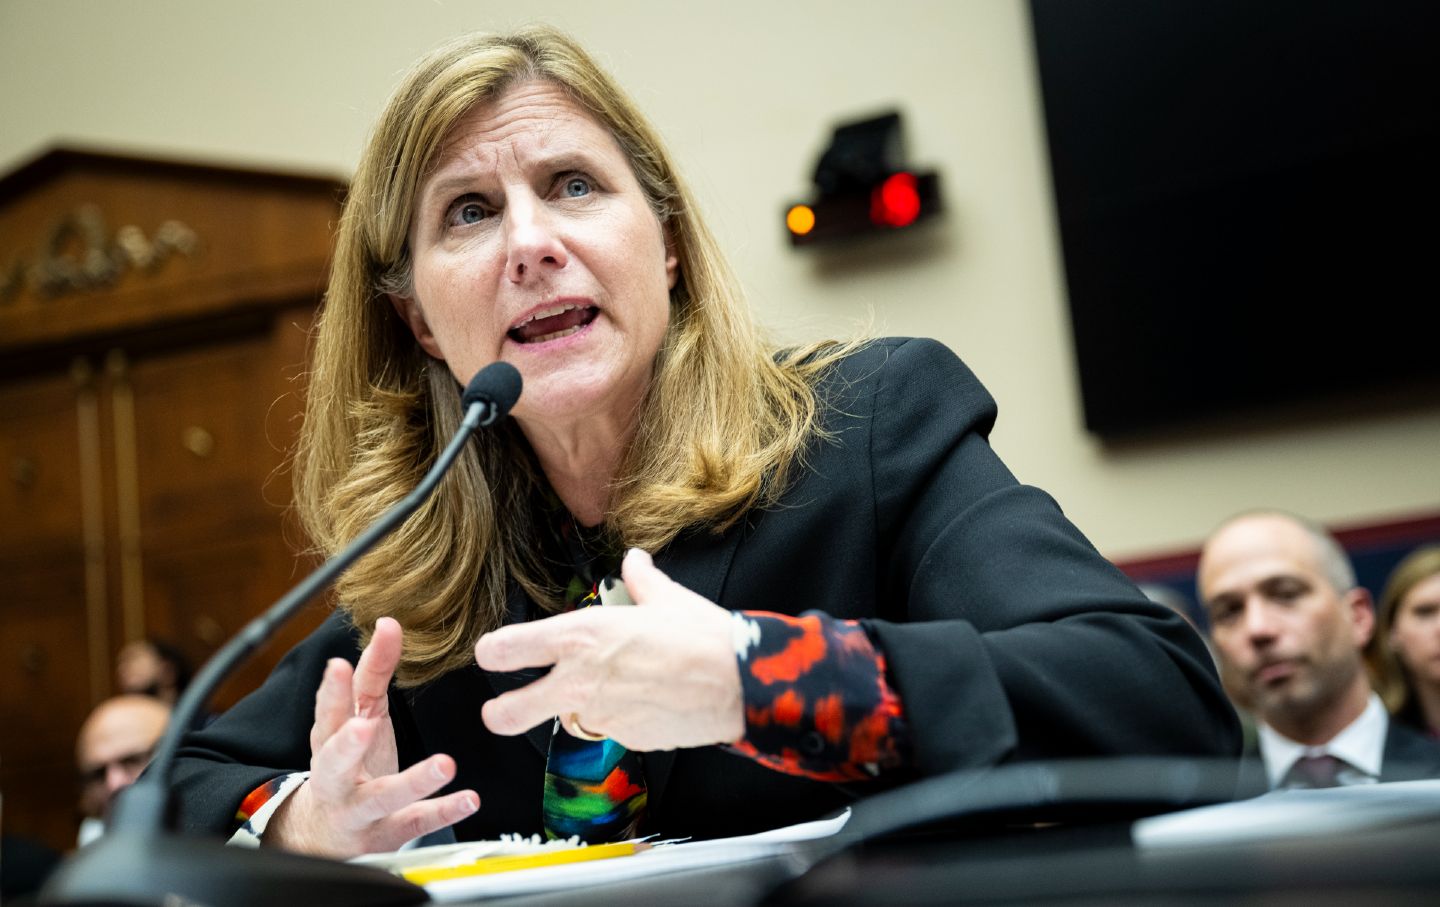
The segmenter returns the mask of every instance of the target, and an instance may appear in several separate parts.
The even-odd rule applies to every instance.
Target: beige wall
[[[545,20],[571,30],[613,69],[673,144],[765,321],[787,336],[845,332],[868,317],[885,333],[934,335],[954,347],[985,380],[1002,405],[994,446],[1022,480],[1045,487],[1106,554],[1122,558],[1191,545],[1229,512],[1260,504],[1289,507],[1330,522],[1352,524],[1440,509],[1440,406],[1214,434],[1194,432],[1116,450],[1102,446],[1081,427],[1025,4],[1019,0],[784,2],[753,0],[707,3],[580,0],[347,0],[147,0],[0,0],[0,170],[7,170],[57,142],[346,175],[384,95],[410,60],[452,33]],[[778,228],[781,203],[806,193],[810,168],[834,121],[898,103],[906,113],[912,159],[941,170],[951,214],[925,234],[835,258],[792,253]],[[1343,351],[1286,351],[1300,368],[1344,368]]]

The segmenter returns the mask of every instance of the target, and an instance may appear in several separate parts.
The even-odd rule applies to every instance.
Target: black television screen
[[[1440,2],[1388,0],[1030,0],[1086,425],[1101,435],[1121,435],[1160,425],[1364,393],[1440,385],[1440,361],[1430,320],[1440,298],[1437,246],[1440,197]]]

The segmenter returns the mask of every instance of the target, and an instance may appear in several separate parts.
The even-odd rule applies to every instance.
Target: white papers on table
[[[528,839],[517,835],[497,840],[481,840],[457,843],[403,848],[397,851],[363,855],[353,858],[351,862],[385,870],[397,874],[420,867],[441,868],[463,866],[489,857],[532,855],[584,846],[577,839],[542,841],[539,835],[533,835]]]
[[[756,834],[713,840],[657,843],[643,851],[628,856],[523,869],[432,882],[424,886],[432,900],[440,902],[553,891],[773,858],[794,860],[796,873],[805,869],[802,843],[838,834],[851,814],[847,809],[833,818],[808,822]],[[393,871],[418,865],[452,864],[463,855],[467,860],[485,856],[519,852],[512,842],[474,842],[466,844],[448,845],[359,858],[363,862]]]

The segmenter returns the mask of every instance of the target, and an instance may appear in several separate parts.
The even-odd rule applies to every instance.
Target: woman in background
[[[1382,697],[1397,719],[1435,737],[1440,737],[1440,544],[1416,549],[1398,564],[1388,579],[1379,603],[1379,619],[1372,655]]]
[[[1147,601],[1064,517],[1052,498],[1015,480],[986,443],[996,405],[968,368],[938,342],[896,339],[781,350],[760,336],[722,255],[654,130],[609,77],[569,38],[545,28],[508,36],[468,35],[421,59],[386,106],[349,191],[316,344],[297,468],[297,507],[321,552],[334,553],[415,485],[460,423],[459,387],[492,360],[515,364],[525,383],[511,419],[477,436],[432,499],[339,582],[337,611],[250,696],[186,743],[176,767],[182,821],[190,827],[313,853],[352,857],[450,825],[462,840],[539,832],[596,841],[642,833],[705,837],[750,832],[817,817],[872,791],[923,776],[1023,759],[1120,754],[1234,755],[1238,726],[1199,637],[1173,612]]]

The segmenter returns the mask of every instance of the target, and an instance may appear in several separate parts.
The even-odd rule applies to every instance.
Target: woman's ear
[[[425,319],[422,309],[416,300],[391,294],[386,295],[399,316],[409,328],[416,340],[425,352],[437,360],[444,360],[439,346]]]
[[[678,254],[672,232],[669,224],[663,224],[662,229],[666,256],[665,263],[668,289],[673,290],[678,282],[679,272]]]

